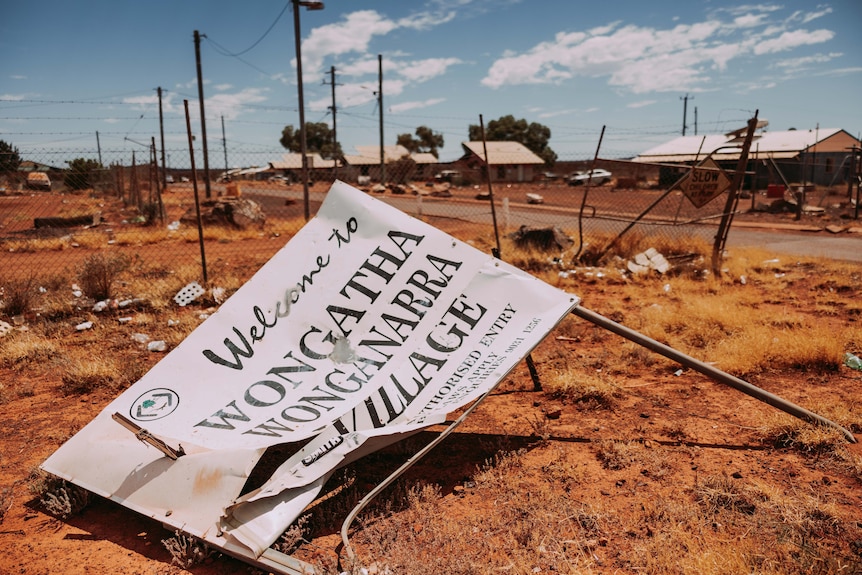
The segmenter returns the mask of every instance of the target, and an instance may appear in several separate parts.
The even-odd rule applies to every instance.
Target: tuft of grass
[[[177,531],[174,536],[164,540],[162,540],[162,544],[172,557],[171,563],[179,566],[185,569],[201,564],[215,553],[214,550],[209,547],[203,542],[187,534]]]
[[[60,350],[59,345],[53,340],[30,331],[17,332],[5,337],[0,348],[0,364],[19,369],[44,363],[56,358]]]
[[[757,430],[761,440],[779,447],[793,449],[804,453],[825,454],[834,454],[839,451],[845,446],[847,441],[843,434],[835,428],[823,425],[814,425],[783,413],[771,415]],[[832,416],[827,409],[821,409],[816,412],[846,428],[853,429],[854,425],[848,425],[845,418]],[[854,426],[858,427],[858,421]]]
[[[619,394],[619,390],[604,373],[593,370],[576,373],[569,371],[556,371],[548,376],[542,374],[543,390],[551,396],[565,399],[599,409],[609,409],[614,405],[615,397]]]
[[[62,392],[67,395],[81,395],[91,393],[100,388],[105,388],[113,391],[129,381],[125,370],[125,366],[119,358],[103,355],[91,358],[72,357],[66,360],[63,366],[62,383]]]
[[[108,299],[113,296],[113,287],[119,276],[129,268],[132,262],[131,258],[123,254],[106,255],[101,253],[96,253],[87,258],[78,269],[78,277],[83,293],[97,301]]]
[[[39,469],[35,469],[30,474],[27,481],[30,493],[36,496],[44,509],[55,516],[64,519],[78,513],[88,505],[91,499],[91,493],[84,489]]]
[[[5,314],[10,317],[18,316],[23,314],[31,309],[36,291],[36,285],[38,281],[35,275],[33,273],[24,279],[13,280],[5,282],[0,288],[0,303]]]

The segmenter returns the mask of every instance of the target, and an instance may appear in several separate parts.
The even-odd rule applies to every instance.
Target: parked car
[[[174,184],[174,179],[172,175],[166,175],[165,178],[166,183],[172,184],[173,182]]]
[[[51,182],[47,174],[43,172],[32,172],[27,175],[26,186],[29,189],[51,190]]]
[[[455,184],[459,183],[461,179],[461,175],[459,171],[455,170],[443,170],[435,175],[435,179],[439,182],[447,182]]]
[[[589,171],[577,172],[568,178],[568,184],[572,186],[584,185],[588,180],[592,184],[599,185],[608,184],[611,180],[612,176],[612,172],[602,169],[596,169]]]

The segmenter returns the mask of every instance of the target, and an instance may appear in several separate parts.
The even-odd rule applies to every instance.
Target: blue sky
[[[300,12],[307,122],[331,121],[330,66],[336,67],[337,131],[344,150],[379,143],[377,102],[378,54],[383,56],[385,144],[423,124],[444,135],[443,160],[458,158],[469,125],[509,114],[551,127],[551,146],[562,159],[584,159],[593,155],[603,125],[607,127],[601,153],[604,158],[630,156],[680,134],[683,123],[683,97],[688,94],[688,134],[699,133],[720,133],[741,127],[756,109],[772,130],[842,128],[857,136],[862,128],[862,3],[857,0],[768,2],[762,3],[663,0],[594,2],[509,0],[325,0],[325,10]],[[183,99],[189,99],[196,134],[199,130],[193,31],[200,30],[207,124],[211,155],[221,150],[221,119],[231,155],[284,153],[278,141],[284,125],[298,125],[293,12],[287,0],[241,2],[221,0],[84,1],[35,0],[5,4],[0,11],[0,137],[23,151],[51,149],[91,150],[98,130],[102,150],[125,150],[158,135],[157,86],[164,88],[166,147],[179,157],[186,145]]]

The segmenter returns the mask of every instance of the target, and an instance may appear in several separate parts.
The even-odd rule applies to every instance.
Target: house
[[[544,160],[531,151],[521,143],[512,141],[495,141],[489,142],[471,141],[462,143],[465,154],[457,163],[463,166],[466,172],[475,174],[470,180],[484,180],[486,162],[485,151],[487,147],[488,161],[491,181],[522,182],[534,180],[534,173],[544,165]]]
[[[847,182],[852,155],[850,149],[860,147],[860,141],[843,129],[830,129],[767,131],[762,130],[769,124],[762,119],[758,124],[749,153],[749,171],[756,171],[756,188],[765,188],[769,183],[786,184],[813,184],[828,186]],[[743,128],[726,134],[711,135],[681,136],[645,151],[634,158],[634,162],[660,164],[660,182],[664,185],[670,185],[684,172],[684,168],[675,168],[667,164],[691,165],[703,160],[709,153],[725,170],[735,170],[747,129]]]
[[[429,165],[437,164],[439,160],[431,153],[411,153],[404,146],[398,145],[390,146],[382,146],[383,164],[387,181],[405,181],[415,178],[424,178]],[[344,180],[350,178],[356,180],[361,176],[376,181],[381,181],[381,146],[359,145],[354,147],[359,154],[344,154],[345,170]],[[401,166],[396,165],[406,159],[412,160],[412,164]]]
[[[269,169],[270,175],[277,175],[289,177],[292,181],[302,182],[302,153],[287,153],[282,155],[282,159],[280,160],[269,162]],[[329,174],[339,166],[336,159],[325,159],[318,153],[306,153],[308,171],[310,181],[329,179],[323,174]]]

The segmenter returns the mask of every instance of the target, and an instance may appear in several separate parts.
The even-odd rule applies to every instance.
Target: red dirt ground
[[[454,516],[489,511],[456,488],[495,451],[492,446],[525,447],[539,461],[537,429],[548,431],[547,441],[563,450],[571,464],[589,470],[593,481],[579,487],[578,498],[585,501],[597,499],[622,516],[649,498],[676,498],[701,475],[735,472],[748,479],[760,479],[783,490],[812,489],[862,524],[862,491],[857,476],[824,470],[808,456],[760,443],[754,429],[776,410],[688,370],[676,377],[677,365],[660,362],[634,370],[636,374],[616,378],[623,393],[614,409],[597,409],[556,399],[534,390],[527,368],[522,363],[460,429],[407,476],[438,482]],[[171,574],[230,575],[254,572],[245,563],[221,556],[187,570],[174,566],[160,541],[174,535],[157,523],[109,501],[95,500],[81,513],[63,521],[46,513],[28,490],[28,475],[65,440],[89,421],[116,395],[103,389],[87,395],[64,395],[59,370],[33,370],[23,373],[8,365],[0,367],[0,379],[6,396],[0,402],[0,489],[10,489],[5,501],[9,507],[0,521],[0,575]],[[786,372],[764,375],[751,382],[803,406],[841,397],[849,406],[862,402],[862,375],[843,367],[836,373]],[[601,468],[590,445],[603,440],[631,440],[664,452],[674,477],[660,481],[645,476],[637,466],[612,472]],[[612,335],[596,337],[593,325],[580,321],[573,334],[558,340],[555,332],[533,352],[540,374],[600,352],[603,346],[620,346],[624,340]],[[613,284],[595,280],[569,288],[583,298],[585,307],[603,313],[616,308],[620,295]],[[161,357],[127,345],[126,360],[151,366]],[[624,554],[627,544],[623,533],[598,551],[613,565],[612,549]],[[329,554],[340,543],[335,534],[314,540],[315,547]],[[801,278],[789,286],[803,302],[812,279]],[[179,319],[192,322],[200,310],[189,306]],[[73,334],[58,336],[61,343],[75,339]],[[632,304],[629,314],[636,315],[640,304]],[[861,539],[859,529],[847,537]]]

